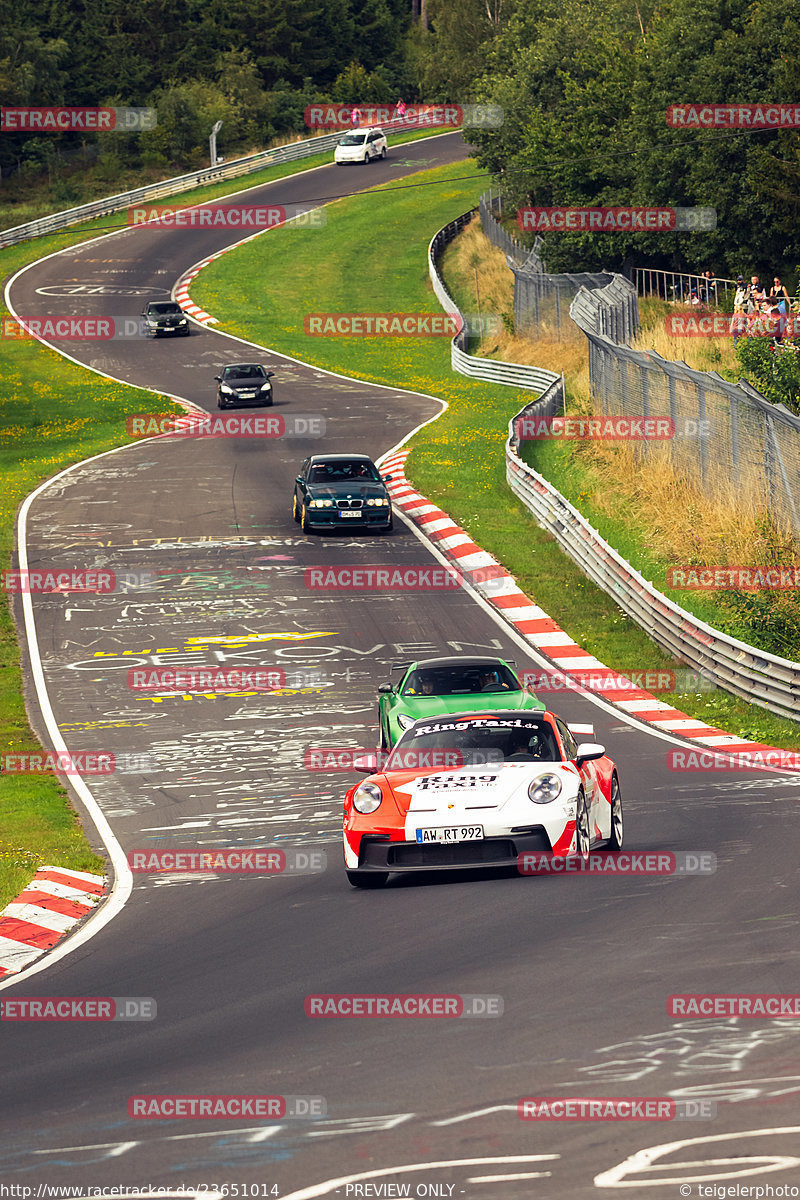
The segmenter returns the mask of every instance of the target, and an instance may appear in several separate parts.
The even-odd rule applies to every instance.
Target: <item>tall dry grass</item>
[[[800,547],[789,531],[776,527],[768,515],[759,479],[748,487],[736,486],[718,469],[714,478],[714,497],[699,490],[692,475],[673,466],[668,445],[649,445],[645,455],[636,444],[584,440],[570,446],[585,478],[581,495],[595,511],[617,518],[624,512],[628,526],[644,533],[644,547],[657,557],[677,563],[730,564],[769,564],[796,560]],[[502,253],[483,235],[478,217],[448,249],[447,267],[462,297],[469,296],[477,312],[479,294],[481,310],[505,316],[504,332],[483,341],[475,354],[548,368],[565,376],[568,413],[587,414],[595,411],[590,391],[587,348],[584,335],[545,327],[530,336],[518,333],[513,326],[513,276]],[[736,362],[730,339],[678,338],[668,336],[663,318],[675,307],[664,302],[648,300],[640,304],[643,324],[635,345],[642,350],[654,349],[666,359],[681,359],[698,368],[736,377]],[[714,468],[713,444],[709,454]]]

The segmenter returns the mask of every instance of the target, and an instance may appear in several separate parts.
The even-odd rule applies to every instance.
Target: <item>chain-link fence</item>
[[[609,306],[622,301],[601,292],[582,290],[569,309],[573,320],[588,338],[591,388],[605,415],[670,418],[673,435],[665,440],[639,442],[642,453],[668,453],[674,468],[690,476],[704,494],[741,505],[765,506],[781,524],[800,531],[797,498],[800,494],[800,419],[780,404],[771,404],[744,380],[732,385],[716,373],[691,369],[683,362],[666,360],[654,351],[640,351],[618,344],[609,321]]]
[[[617,277],[610,273],[548,274],[539,255],[542,238],[537,238],[532,249],[528,249],[506,231],[498,220],[502,215],[502,198],[490,192],[482,196],[479,208],[483,232],[492,242],[505,252],[508,265],[515,277],[514,298],[514,316],[517,330],[522,333],[536,329],[541,332],[557,331],[561,337],[575,336],[576,330],[569,317],[569,306],[581,288],[604,288]],[[622,323],[615,317],[615,331],[623,342],[629,341],[638,325],[638,309],[634,290],[631,299],[622,309]]]
[[[591,390],[605,416],[669,419],[672,437],[636,442],[641,454],[668,455],[673,468],[689,476],[705,495],[742,506],[767,509],[784,526],[800,532],[800,419],[781,404],[772,404],[744,380],[731,384],[715,372],[696,371],[683,362],[666,360],[654,351],[632,350],[629,345],[638,327],[638,302],[635,286],[616,273],[547,275],[537,253],[529,252],[524,260],[520,254],[507,262],[515,277],[515,313],[518,329],[553,328],[565,332],[571,326],[582,331],[588,339]],[[498,245],[499,198],[486,194],[480,209],[484,232]]]

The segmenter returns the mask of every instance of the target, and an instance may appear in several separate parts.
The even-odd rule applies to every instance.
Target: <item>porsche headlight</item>
[[[405,714],[400,713],[397,717],[398,725],[403,729],[409,728],[414,722],[415,718]]]
[[[369,814],[377,810],[381,803],[383,797],[380,788],[375,784],[366,782],[359,785],[354,794],[353,799],[353,806],[360,813],[365,814]]]
[[[561,794],[562,784],[560,777],[553,773],[546,773],[531,781],[528,790],[529,799],[538,804],[544,804],[552,802]]]

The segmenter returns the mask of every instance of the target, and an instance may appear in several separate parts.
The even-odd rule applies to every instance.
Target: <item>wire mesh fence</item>
[[[638,442],[640,455],[667,454],[674,468],[690,477],[703,494],[743,507],[766,508],[782,526],[800,530],[797,498],[800,494],[800,419],[781,404],[772,404],[743,379],[733,385],[714,372],[697,371],[683,362],[664,360],[657,352],[636,350],[617,343],[607,324],[608,306],[602,292],[581,291],[571,306],[571,317],[588,338],[590,379],[593,395],[605,416],[662,417],[670,422],[671,435],[663,440]]]
[[[621,276],[610,272],[551,276],[545,270],[537,249],[528,251],[513,239],[515,253],[506,258],[515,278],[515,315],[518,330],[560,330],[562,337],[570,328],[579,330],[588,338],[591,393],[605,416],[666,419],[672,432],[668,438],[636,441],[639,456],[667,456],[675,470],[689,477],[705,496],[757,510],[766,509],[782,527],[800,532],[800,418],[780,404],[772,404],[744,380],[732,384],[716,373],[691,369],[685,362],[666,360],[653,350],[635,350],[629,346],[639,325],[637,288]],[[480,207],[483,230],[502,249],[501,237],[511,238],[496,220],[502,210],[499,198],[487,192]],[[656,294],[670,286],[666,272],[638,276],[639,285]],[[703,277],[674,275],[675,287],[694,281],[702,285]],[[717,280],[722,287],[731,281]]]

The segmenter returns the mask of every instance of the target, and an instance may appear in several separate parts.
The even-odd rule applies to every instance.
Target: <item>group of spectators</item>
[[[741,274],[737,280],[737,286],[734,299],[734,309],[730,325],[734,346],[742,336],[766,336],[771,334],[774,343],[780,345],[786,335],[792,336],[794,332],[792,317],[792,300],[780,277],[775,276],[768,291],[756,275],[751,276],[749,284]]]
[[[729,329],[735,345],[742,336],[771,337],[774,345],[780,345],[790,338],[800,346],[800,291],[794,303],[780,277],[775,276],[770,287],[762,285],[758,275],[753,275],[748,283],[743,275],[738,275]],[[695,306],[712,305],[718,303],[717,289],[720,282],[709,269],[675,287],[676,299]]]

